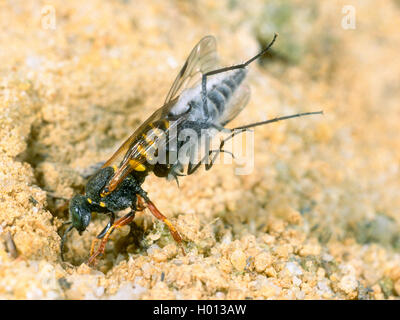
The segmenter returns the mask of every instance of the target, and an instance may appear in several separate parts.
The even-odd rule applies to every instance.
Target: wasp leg
[[[183,254],[185,255],[185,253],[184,249],[182,245],[182,239],[179,233],[169,220],[159,211],[143,191],[142,195],[138,195],[138,202],[139,200],[142,205],[143,203],[143,199],[146,204],[148,206],[146,206],[155,217],[165,223],[169,229],[170,232],[175,241],[177,242],[181,249]]]
[[[96,245],[99,239],[102,239],[113,224],[115,219],[115,215],[112,211],[111,214],[110,220],[106,226],[97,236],[92,242],[90,252],[90,256],[92,256],[94,252],[95,248]]]
[[[132,222],[135,216],[135,211],[131,211],[131,212],[116,221],[111,226],[107,231],[102,239],[98,249],[92,254],[91,255],[88,261],[88,265],[94,265],[96,258],[104,253],[106,244],[111,234],[115,228],[119,228]]]
[[[90,250],[90,257],[94,255],[92,254],[94,254],[96,245],[99,240],[100,239],[96,237],[96,238],[93,239]]]
[[[143,201],[142,197],[138,196],[140,197],[137,197],[137,211],[142,211],[146,209],[146,206],[144,202]]]
[[[103,238],[106,233],[113,224],[115,219],[115,213],[113,212],[111,212],[111,215],[110,220],[104,229],[98,234],[96,238],[99,239]]]
[[[272,40],[267,47],[260,52],[256,55],[244,63],[228,67],[221,68],[216,70],[210,71],[202,75],[202,89],[201,87],[202,102],[204,106],[204,108],[208,113],[207,102],[207,77],[213,75],[233,70],[237,69],[241,69],[245,68],[251,63],[255,60],[262,56],[266,51],[268,51],[275,41],[277,37],[277,34],[274,34],[274,36]]]

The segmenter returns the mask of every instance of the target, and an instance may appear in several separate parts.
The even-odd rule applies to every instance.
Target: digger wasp
[[[132,222],[136,211],[148,208],[153,215],[167,225],[173,238],[183,250],[181,236],[171,222],[155,206],[141,186],[148,174],[152,172],[157,176],[177,180],[179,176],[192,175],[203,163],[208,171],[220,152],[226,152],[223,148],[225,142],[240,133],[254,127],[291,118],[314,114],[321,114],[323,111],[301,113],[259,122],[231,129],[224,127],[239,114],[246,105],[250,96],[250,89],[245,83],[246,67],[265,53],[276,42],[276,33],[268,46],[259,53],[244,63],[228,67],[218,68],[218,58],[216,48],[216,39],[212,36],[206,36],[195,45],[175,80],[165,100],[164,105],[152,114],[120,147],[114,154],[87,182],[84,195],[75,195],[69,203],[70,225],[62,237],[61,246],[61,256],[63,260],[63,248],[68,233],[74,228],[81,234],[91,222],[91,212],[110,214],[110,220],[93,242],[88,265],[94,264],[96,258],[104,253],[106,244],[112,231]],[[205,132],[225,131],[229,133],[228,137],[222,140],[218,149],[208,151],[202,159],[196,163],[192,157],[182,159],[178,154],[188,143],[192,151],[199,148],[200,143],[177,138],[185,129],[189,129],[200,135]],[[127,208],[132,209],[124,217],[115,220],[116,213]],[[97,251],[94,247],[96,239],[101,241]]]

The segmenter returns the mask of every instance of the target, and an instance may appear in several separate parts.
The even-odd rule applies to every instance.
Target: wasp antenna
[[[267,124],[284,120],[290,119],[292,118],[305,116],[312,115],[323,114],[323,111],[315,111],[317,112],[312,112],[300,113],[292,115],[287,116],[279,117],[272,119],[264,121],[258,122],[243,126],[237,127],[232,129],[232,131],[239,130],[245,130],[250,128]]]
[[[64,247],[64,244],[67,238],[68,233],[74,228],[72,224],[70,227],[68,227],[63,236],[61,240],[60,248],[61,256],[62,261],[64,261],[63,251]],[[66,224],[68,223],[63,223]],[[72,223],[71,221],[70,223]]]

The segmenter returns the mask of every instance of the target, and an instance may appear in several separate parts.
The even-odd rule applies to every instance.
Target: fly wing
[[[216,69],[218,62],[218,57],[216,49],[216,39],[210,35],[203,38],[195,45],[182,68],[178,74],[166,98],[165,103],[166,104],[180,95],[180,94],[184,89],[192,87],[200,80],[202,74]]]
[[[249,100],[250,96],[250,87],[246,84],[242,84],[234,93],[232,97],[228,100],[224,110],[219,119],[219,123],[223,126],[235,118],[244,108],[247,104]]]

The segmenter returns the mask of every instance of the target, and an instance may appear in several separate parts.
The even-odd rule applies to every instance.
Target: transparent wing
[[[212,36],[206,36],[200,40],[192,50],[185,63],[176,78],[166,98],[164,105],[150,116],[123,144],[103,166],[104,167],[111,166],[115,164],[117,168],[113,176],[103,190],[109,192],[113,191],[126,176],[145,161],[141,154],[148,152],[151,147],[141,137],[142,133],[147,131],[150,124],[163,120],[167,120],[170,111],[176,103],[180,94],[184,89],[192,87],[201,79],[201,75],[209,71],[216,69],[218,61],[218,56],[216,50],[216,39]],[[170,130],[186,120],[187,112],[179,116],[175,116],[174,121],[170,122],[169,132]],[[164,139],[161,143],[157,145],[157,148],[163,148],[167,143],[176,137],[168,134],[168,139]],[[149,135],[148,138],[153,138]]]
[[[141,134],[145,131],[149,124],[157,121],[167,117],[167,113],[168,114],[171,107],[173,107],[175,101],[172,102],[158,109],[143,123],[133,133],[119,148],[112,156],[102,167],[102,168],[114,165],[121,161],[134,146],[135,141],[137,141]]]
[[[223,126],[235,118],[244,108],[247,104],[249,100],[251,91],[247,84],[242,84],[235,92],[228,102],[222,114],[219,119],[219,121]]]
[[[170,110],[175,104],[178,99],[174,99],[168,104],[160,108],[151,115],[120,147],[113,155],[103,166],[102,168],[115,165],[116,169],[113,176],[102,190],[106,193],[112,192],[124,179],[128,174],[134,170],[138,170],[138,168],[146,162],[146,158],[142,156],[150,153],[150,148],[152,153],[154,152],[154,148],[162,148],[167,145],[170,140],[176,138],[169,132],[176,132],[175,128],[184,121],[186,120],[188,113],[185,113],[173,119],[169,119],[168,116]],[[149,143],[148,141],[156,141],[158,136],[157,133],[158,124],[162,123],[164,123],[164,127],[163,132],[169,139],[162,139],[154,145]],[[165,123],[167,123],[168,129],[165,130]]]
[[[200,79],[202,74],[216,69],[218,62],[218,57],[216,49],[216,39],[212,36],[206,36],[200,40],[192,50],[185,63],[176,78],[166,98],[165,103],[166,104],[180,95],[181,92],[186,88],[194,86]]]

